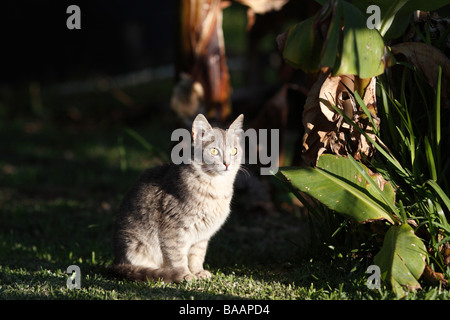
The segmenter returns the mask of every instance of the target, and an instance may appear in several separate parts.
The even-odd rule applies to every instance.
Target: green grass
[[[213,273],[213,279],[176,284],[150,283],[139,284],[110,278],[104,275],[104,267],[112,262],[112,231],[115,212],[124,193],[140,172],[147,167],[157,165],[161,160],[128,134],[123,127],[63,128],[47,123],[22,121],[10,123],[3,122],[0,127],[0,299],[258,299],[395,299],[389,289],[373,291],[366,288],[366,262],[338,255],[333,258],[329,251],[313,255],[301,245],[307,237],[307,222],[292,214],[282,213],[272,215],[244,212],[235,204],[230,218],[217,235],[212,239],[205,264]],[[170,145],[170,135],[173,125],[170,118],[163,116],[149,121],[145,126],[133,128],[156,150],[167,153]],[[450,292],[434,287],[427,287],[423,291],[409,295],[406,299],[450,299]],[[66,286],[68,265],[77,264],[81,269],[81,289],[69,290]]]

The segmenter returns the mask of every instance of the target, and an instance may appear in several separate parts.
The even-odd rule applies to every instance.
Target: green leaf
[[[369,119],[372,125],[373,130],[376,136],[377,135],[378,137],[378,129],[376,124],[370,111],[367,107],[365,103],[363,101],[361,97],[357,91],[355,91],[354,94],[354,96],[358,104],[365,114]]]
[[[441,96],[442,74],[442,67],[440,64],[438,67],[438,76],[436,88],[435,103],[435,120],[434,118],[436,128],[435,135],[435,143],[434,141],[435,146],[437,163],[437,171],[439,175],[442,173],[441,169]]]
[[[430,173],[432,179],[436,181],[437,179],[437,175],[436,168],[433,151],[428,138],[427,136],[424,137],[425,147],[425,152],[428,165]]]
[[[363,12],[366,12],[367,7],[370,5],[376,5],[380,7],[382,23],[388,28],[383,32],[387,32],[383,36],[385,40],[390,40],[398,37],[402,35],[408,25],[410,18],[415,10],[428,11],[436,10],[448,4],[448,0],[431,0],[427,1],[419,0],[363,0],[354,0],[351,2]]]
[[[331,209],[349,218],[358,222],[363,223],[374,220],[384,219],[394,224],[394,218],[389,214],[388,209],[379,195],[373,189],[373,187],[355,168],[349,159],[341,156],[329,155],[322,155],[319,159],[317,168],[305,167],[290,167],[280,168],[277,174],[278,177],[296,189],[303,192],[316,199]],[[383,192],[394,203],[394,192],[390,183],[385,183]]]
[[[342,46],[342,51],[340,57],[340,64],[338,69],[333,71],[333,75],[349,75],[347,74],[357,75],[361,78],[370,78],[382,74],[385,67],[383,62],[383,58],[385,50],[384,41],[377,29],[369,29],[366,25],[366,18],[359,9],[347,2],[343,2],[344,12],[344,26]]]
[[[449,198],[438,184],[433,180],[428,180],[427,182],[438,194],[447,207],[450,212],[450,200]]]
[[[367,188],[371,194],[375,195],[379,200],[383,200],[385,204],[389,207],[392,213],[397,213],[398,210],[395,206],[395,196],[393,188],[388,188],[387,187],[385,191],[383,185],[383,191],[378,184],[375,174],[371,177],[369,173],[367,168],[363,165],[355,160],[351,155],[348,155],[348,158],[355,168],[365,179],[368,183]]]
[[[347,1],[336,1],[328,10],[333,10],[331,19],[323,17],[324,12],[320,11],[315,15],[289,28],[283,50],[283,57],[288,64],[295,68],[299,68],[306,72],[314,72],[322,68],[329,68],[333,70],[333,75],[357,75],[361,78],[370,78],[382,74],[385,68],[383,60],[385,48],[383,39],[377,30],[367,28],[365,15],[356,7]],[[326,35],[320,34],[322,29],[326,29]],[[344,27],[342,31],[342,20]]]
[[[339,51],[339,43],[341,31],[341,26],[342,6],[341,2],[337,2],[333,14],[333,18],[330,25],[325,41],[322,48],[321,58],[320,62],[322,66],[333,67],[336,63],[338,57]]]
[[[283,50],[283,57],[288,64],[295,68],[300,68],[307,72],[312,72],[317,71],[319,67],[320,57],[319,53],[323,44],[322,39],[316,35],[316,30],[313,29],[313,24],[315,19],[315,15],[289,28],[284,49]]]
[[[374,259],[375,264],[380,267],[381,276],[384,281],[389,281],[395,294],[399,298],[404,297],[408,290],[415,290],[421,288],[417,280],[419,279],[425,267],[426,249],[423,243],[414,233],[413,229],[408,224],[403,224],[399,226],[392,226],[387,232],[381,249]]]
[[[387,10],[383,15],[383,16],[380,29],[380,33],[383,37],[384,36],[392,24],[393,20],[394,20],[396,15],[398,12],[409,0],[398,0],[396,1],[391,1],[391,3]]]

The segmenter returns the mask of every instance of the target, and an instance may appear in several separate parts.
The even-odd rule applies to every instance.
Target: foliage
[[[383,275],[389,279],[395,293],[400,297],[406,294],[405,290],[419,288],[418,280],[425,268],[425,259],[427,251],[422,241],[416,235],[401,236],[407,229],[412,230],[408,223],[412,219],[418,220],[414,226],[425,226],[430,242],[429,247],[435,255],[434,260],[437,264],[436,268],[446,271],[440,247],[449,240],[450,230],[446,215],[450,209],[450,200],[436,181],[432,179],[428,179],[422,183],[415,181],[414,174],[406,168],[378,143],[372,141],[379,151],[385,155],[383,167],[396,173],[396,178],[391,180],[395,183],[397,191],[400,185],[405,186],[404,190],[411,190],[410,192],[400,191],[396,192],[400,197],[394,207],[392,188],[389,183],[382,183],[383,190],[364,165],[355,161],[351,156],[347,158],[325,154],[320,157],[316,168],[305,167],[280,169],[278,176],[284,179],[290,186],[294,187],[294,191],[300,199],[306,203],[299,190],[320,201],[328,207],[358,222],[368,222],[379,219],[383,219],[393,224],[386,235],[382,248],[375,258],[375,263],[380,266]],[[429,165],[434,161],[431,154],[431,149],[427,147],[423,154],[428,160],[422,162]],[[405,276],[405,271],[408,265],[412,265],[415,272],[410,276]],[[381,163],[375,160],[374,164],[381,170]],[[409,253],[405,256],[398,254],[397,250]],[[356,124],[347,118],[346,120],[357,128]],[[414,243],[414,250],[408,252],[411,247]],[[420,177],[422,177],[424,171],[420,171]],[[384,180],[378,172],[378,178]],[[419,169],[417,163],[415,174]],[[397,126],[397,132],[402,133]],[[405,138],[403,143],[409,143]]]
[[[392,0],[358,1],[331,0],[329,1],[320,1],[324,6],[313,16],[293,26],[280,37],[283,57],[287,63],[306,72],[331,70],[334,75],[356,75],[362,78],[370,78],[382,74],[386,67],[393,64],[392,57],[384,42],[397,37],[403,34],[410,20],[412,13],[416,10],[435,10],[447,4],[447,0],[437,0],[425,2],[418,0]],[[371,5],[377,5],[380,9],[381,13],[379,27],[372,29],[367,27],[366,9]]]
[[[279,177],[283,177],[299,190],[317,199],[328,207],[358,222],[363,223],[382,219],[394,224],[394,219],[388,209],[394,202],[394,192],[392,187],[388,182],[383,183],[383,190],[381,194],[388,199],[388,203],[384,203],[376,189],[369,181],[378,179],[375,175],[367,179],[356,169],[351,161],[347,158],[324,154],[320,157],[316,168],[305,167],[299,168],[284,168],[280,170]],[[367,174],[369,169],[365,168]]]
[[[405,31],[404,21],[416,9],[436,9],[445,4],[439,0],[420,5],[417,1],[379,1],[369,2],[380,6],[385,14],[376,30],[368,31],[360,13],[355,13],[355,7],[366,10],[367,2],[327,1],[315,16],[298,24],[285,33],[281,47],[284,58],[293,66],[308,72],[321,70],[330,79],[336,79],[346,88],[350,109],[338,101],[344,96],[335,96],[330,99],[315,99],[320,107],[315,110],[324,114],[339,130],[336,135],[330,125],[314,142],[323,147],[316,149],[317,162],[315,167],[281,168],[278,175],[311,211],[317,210],[306,201],[305,194],[323,203],[330,209],[361,223],[382,219],[389,225],[383,244],[374,261],[380,268],[384,279],[388,281],[397,297],[404,297],[409,291],[420,288],[419,279],[423,273],[447,286],[443,274],[448,273],[448,244],[450,233],[448,221],[450,206],[448,183],[445,178],[450,165],[443,147],[448,140],[449,127],[441,121],[448,110],[441,111],[442,83],[447,81],[449,72],[448,59],[431,46],[430,40],[425,44],[399,45],[389,48],[384,42]],[[341,130],[341,121],[360,133],[362,138],[378,151],[374,158],[358,149],[356,154],[361,161],[356,161],[348,127]],[[370,83],[369,78],[377,76],[378,92],[383,108],[379,119],[374,99],[370,106],[361,97]],[[346,136],[347,142],[342,139],[338,142],[346,148],[346,155],[342,155],[339,147],[326,148],[328,138],[341,135]],[[343,77],[351,77],[355,87],[350,88],[342,81]],[[321,125],[323,117],[306,125],[314,128]],[[323,95],[322,90],[313,90],[308,99],[313,99],[312,95]],[[395,201],[385,190],[395,190]],[[340,156],[323,155],[323,152],[336,153]],[[361,121],[368,121],[373,126],[361,125]],[[361,45],[371,49],[363,53]],[[305,64],[304,57],[314,57]],[[383,54],[373,48],[384,48]],[[328,82],[320,80],[319,87]],[[367,61],[372,61],[372,65],[366,66]],[[342,68],[348,65],[354,66],[350,68]],[[325,92],[325,96],[334,94]]]
[[[449,109],[441,109],[439,98],[440,88],[440,78],[438,82],[437,92],[433,95],[433,89],[425,83],[421,74],[411,65],[399,65],[401,77],[402,96],[398,100],[393,98],[393,93],[386,90],[386,78],[379,79],[384,111],[382,115],[384,119],[380,136],[387,145],[396,147],[390,150],[402,165],[394,166],[384,159],[378,158],[371,161],[375,167],[396,184],[398,202],[405,211],[407,218],[414,222],[427,244],[428,253],[428,263],[432,265],[435,271],[445,273],[449,265],[446,259],[445,247],[450,239],[450,226],[448,222],[450,209],[449,188],[447,177],[450,168],[449,151],[442,147],[449,144],[450,124],[440,121],[449,117]]]
[[[376,29],[366,29],[366,18],[355,6],[348,2],[340,1],[333,1],[327,3],[316,15],[290,28],[286,35],[286,40],[283,51],[283,57],[288,64],[309,72],[325,68],[333,70],[333,75],[341,75],[354,74],[364,78],[369,78],[383,73],[384,69],[383,59],[384,51],[384,41]],[[341,20],[345,21],[342,29]]]
[[[329,208],[351,219],[361,223],[365,223],[383,219],[394,225],[388,231],[382,248],[375,258],[375,262],[381,269],[382,277],[390,280],[394,290],[399,296],[403,296],[404,288],[412,289],[421,287],[417,281],[425,267],[425,259],[426,253],[424,243],[416,236],[405,232],[413,231],[404,220],[402,225],[398,216],[392,215],[398,211],[394,206],[394,194],[392,186],[379,175],[369,175],[369,170],[363,165],[356,162],[351,156],[347,158],[325,154],[320,157],[316,168],[305,167],[299,168],[286,168],[280,169],[278,176],[288,182],[299,197],[303,197],[296,190],[300,190],[320,201]],[[414,270],[411,276],[404,276],[404,270]],[[410,249],[413,242],[415,251]]]
[[[394,292],[399,293],[403,292],[405,287],[410,290],[415,290],[421,287],[418,281],[425,267],[426,248],[422,241],[415,235],[413,229],[407,224],[400,225],[391,227],[386,234],[383,246],[379,253],[374,258],[375,263],[384,273],[381,274],[382,279],[390,279]]]

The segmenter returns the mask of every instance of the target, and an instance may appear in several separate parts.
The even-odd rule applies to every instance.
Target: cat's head
[[[192,130],[194,157],[193,164],[199,168],[204,172],[213,175],[221,175],[236,174],[242,161],[244,151],[242,138],[243,132],[242,128],[244,118],[243,114],[237,117],[227,130],[225,130],[211,126],[206,118],[200,113],[194,120]]]

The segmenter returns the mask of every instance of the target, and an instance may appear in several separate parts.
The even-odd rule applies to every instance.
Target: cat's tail
[[[137,266],[130,264],[115,264],[111,266],[108,266],[106,272],[107,274],[118,278],[125,279],[130,281],[145,282],[155,280],[161,280],[166,283],[173,282],[180,282],[187,279],[185,273],[181,270],[176,269],[158,268],[155,269],[141,266]]]

